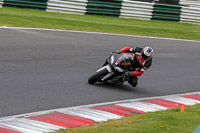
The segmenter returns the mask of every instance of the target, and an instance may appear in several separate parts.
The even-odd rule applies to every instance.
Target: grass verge
[[[180,109],[176,108],[177,109],[171,109],[164,111],[155,112],[142,114],[133,115],[117,120],[111,120],[106,122],[98,123],[93,124],[85,127],[80,127],[57,131],[56,133],[192,133],[197,127],[200,123],[200,105],[196,105],[194,106],[190,106],[186,107],[185,112],[180,112]]]
[[[0,8],[0,26],[4,26],[27,27],[51,28],[58,29],[78,30],[87,31],[92,31],[112,33],[130,34],[141,35],[151,36],[166,37],[183,39],[200,40],[200,25],[196,24],[182,23],[175,22],[155,21],[142,20],[128,19],[101,16],[79,15],[73,15],[58,13],[54,13],[42,11],[26,9],[4,8]]]

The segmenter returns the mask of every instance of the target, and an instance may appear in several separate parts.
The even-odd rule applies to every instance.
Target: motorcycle
[[[126,76],[126,72],[131,69],[131,59],[135,58],[133,57],[135,56],[129,53],[112,53],[106,61],[106,62],[103,67],[96,71],[96,73],[89,78],[88,81],[89,84],[93,84],[97,82],[103,82],[111,84],[116,84],[121,85],[126,81],[128,81],[128,77]]]

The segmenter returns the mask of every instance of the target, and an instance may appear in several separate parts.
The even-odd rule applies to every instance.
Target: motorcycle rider
[[[133,69],[127,72],[124,72],[124,74],[128,80],[128,83],[132,85],[134,87],[136,87],[138,82],[138,78],[137,77],[142,75],[144,71],[148,69],[151,65],[152,63],[152,59],[154,52],[154,50],[150,47],[143,47],[145,48],[137,47],[132,47],[134,48],[129,47],[125,47],[120,50],[113,52],[118,54],[123,53],[131,53],[133,56],[133,58],[131,58],[131,68]]]

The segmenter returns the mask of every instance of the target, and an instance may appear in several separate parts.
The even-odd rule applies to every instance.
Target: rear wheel
[[[99,80],[100,78],[108,73],[108,70],[105,68],[100,71],[91,76],[88,80],[89,85],[90,84],[93,84]]]

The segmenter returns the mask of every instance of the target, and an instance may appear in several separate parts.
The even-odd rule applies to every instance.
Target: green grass
[[[106,122],[98,123],[93,124],[85,127],[80,127],[57,131],[56,133],[192,133],[197,127],[200,123],[200,105],[196,105],[194,106],[186,107],[186,112],[180,112],[180,109],[172,109],[164,111],[149,113],[141,114],[137,114],[122,118],[123,119],[115,120],[111,120]]]
[[[151,36],[166,37],[184,39],[200,40],[200,25],[196,24],[184,23],[173,22],[157,21],[140,20],[130,19],[125,19],[113,17],[100,16],[80,15],[73,15],[57,13],[52,13],[43,11],[23,9],[7,8],[0,8],[0,26],[4,26],[27,27],[38,27],[42,28],[65,29],[72,30],[93,31],[113,33],[131,34],[138,35],[144,35]]]

